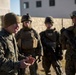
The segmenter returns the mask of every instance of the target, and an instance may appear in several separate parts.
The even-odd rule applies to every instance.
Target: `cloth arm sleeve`
[[[13,62],[12,60],[5,56],[5,49],[2,43],[1,42],[0,40],[0,70],[4,71],[8,73],[12,72],[18,69],[19,69],[20,64],[19,60],[18,62]]]

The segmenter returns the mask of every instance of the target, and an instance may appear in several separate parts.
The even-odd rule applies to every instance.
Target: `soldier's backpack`
[[[37,48],[38,43],[38,39],[36,38],[33,30],[29,31],[25,31],[27,32],[23,31],[21,33],[21,37],[18,41],[18,46],[22,48],[23,49],[30,49]]]

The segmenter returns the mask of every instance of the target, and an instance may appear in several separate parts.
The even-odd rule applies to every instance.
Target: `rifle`
[[[38,56],[36,59],[37,62],[38,60],[38,63],[41,62],[41,58],[40,60],[41,56]]]
[[[52,50],[50,50],[50,54],[52,54],[55,62],[54,66],[55,65],[54,69],[55,69],[57,75],[62,75],[63,71],[62,73],[61,66],[59,65],[59,61],[57,57],[55,51],[56,53],[56,42],[52,42],[54,43],[48,43],[47,48]],[[49,39],[46,35],[44,37],[46,40],[51,42],[53,40]],[[58,48],[57,47],[57,49],[58,49]]]
[[[52,50],[52,54],[53,53],[56,64],[55,69],[57,75],[62,75],[63,72],[62,71],[59,61],[57,58],[55,53],[54,50],[53,50]],[[54,49],[53,47],[51,48]]]
[[[58,62],[55,52],[56,46],[56,42],[55,42],[48,37],[47,38],[46,32],[43,32],[41,36],[42,36],[42,39],[41,39],[43,47],[45,53],[43,54],[46,56],[50,56],[48,55],[52,56],[50,57],[54,59],[51,61],[54,61],[54,63],[52,62],[52,65],[55,70],[57,74],[58,75],[62,75],[62,71],[60,65],[58,64],[59,60]],[[46,50],[48,49],[48,52],[49,54],[47,54]],[[48,58],[51,59],[48,57],[46,58]],[[51,33],[50,31],[49,33]]]

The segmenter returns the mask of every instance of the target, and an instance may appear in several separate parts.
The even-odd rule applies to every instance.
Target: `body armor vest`
[[[38,40],[36,38],[34,34],[33,30],[29,31],[22,31],[21,33],[21,37],[18,42],[18,46],[19,46],[23,49],[32,49],[37,47]]]

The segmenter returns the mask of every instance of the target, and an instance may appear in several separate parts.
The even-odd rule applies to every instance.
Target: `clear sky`
[[[10,0],[10,8],[11,12],[13,12],[18,15],[20,15],[20,2],[19,1],[21,0]]]

